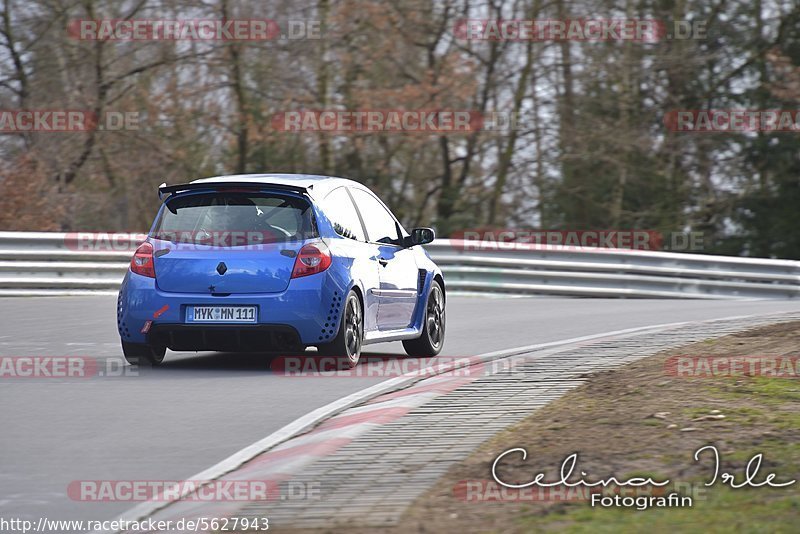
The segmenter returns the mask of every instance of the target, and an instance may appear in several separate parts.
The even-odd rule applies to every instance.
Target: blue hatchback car
[[[433,229],[416,227],[408,234],[387,207],[367,187],[347,179],[311,175],[261,174],[214,177],[174,186],[163,185],[158,189],[162,205],[145,242],[137,248],[120,289],[117,308],[118,328],[125,357],[130,364],[155,365],[162,361],[167,348],[177,351],[252,351],[263,352],[300,351],[314,345],[320,353],[338,356],[351,367],[357,364],[363,345],[380,342],[401,340],[408,355],[433,356],[442,350],[445,332],[445,283],[440,270],[421,246],[434,240]]]

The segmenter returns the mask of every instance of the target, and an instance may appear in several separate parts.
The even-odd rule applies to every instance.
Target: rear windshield
[[[152,237],[173,242],[203,244],[218,246],[239,246],[286,241],[299,241],[317,236],[312,209],[309,202],[301,198],[277,194],[238,192],[213,193],[179,196],[168,201],[155,227]]]

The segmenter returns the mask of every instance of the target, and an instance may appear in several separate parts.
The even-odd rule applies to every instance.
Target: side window
[[[367,192],[359,189],[350,189],[366,226],[369,241],[373,242],[392,243],[396,243],[399,238],[396,222],[392,216],[380,202]]]
[[[334,190],[326,196],[323,202],[323,210],[333,225],[336,232],[340,235],[344,237],[360,241],[366,241],[362,226],[357,213],[348,193],[343,186]]]

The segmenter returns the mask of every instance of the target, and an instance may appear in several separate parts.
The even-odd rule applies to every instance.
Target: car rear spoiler
[[[203,182],[199,183],[191,183],[175,185],[169,185],[162,183],[158,188],[158,192],[159,200],[164,201],[172,195],[180,192],[208,190],[210,191],[224,189],[242,189],[259,190],[263,189],[280,190],[302,193],[306,193],[313,185],[308,187],[295,185],[251,182]]]

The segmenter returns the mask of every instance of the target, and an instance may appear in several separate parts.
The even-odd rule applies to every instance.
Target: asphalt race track
[[[71,501],[66,492],[70,482],[81,480],[179,480],[194,475],[314,409],[387,378],[382,377],[284,377],[270,372],[269,358],[263,355],[168,353],[164,365],[156,370],[122,373],[123,360],[115,325],[115,297],[0,298],[0,356],[87,356],[96,359],[100,369],[110,369],[115,376],[87,378],[0,378],[0,517],[111,520],[133,504]],[[640,326],[743,315],[799,310],[800,304],[790,301],[717,301],[450,297],[448,304],[448,332],[443,356],[464,356]],[[368,354],[404,355],[400,342],[367,347]]]

